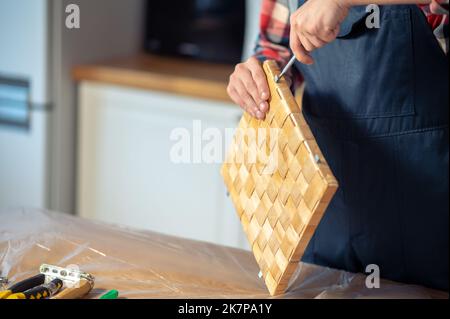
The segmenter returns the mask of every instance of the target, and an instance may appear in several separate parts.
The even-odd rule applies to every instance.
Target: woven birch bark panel
[[[296,269],[307,246],[327,207],[338,188],[338,183],[329,167],[284,78],[276,84],[273,77],[281,71],[274,61],[266,61],[263,65],[268,81],[271,95],[269,102],[270,109],[265,120],[258,120],[245,113],[238,126],[221,172],[227,188],[267,287],[271,295],[283,294],[287,288],[291,277]]]

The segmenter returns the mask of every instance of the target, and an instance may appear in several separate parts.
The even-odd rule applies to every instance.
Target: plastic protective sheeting
[[[37,210],[22,209],[10,211],[0,212],[0,276],[8,278],[11,283],[36,274],[41,264],[46,263],[61,266],[76,265],[83,271],[91,273],[96,278],[95,287],[87,297],[94,298],[111,289],[117,289],[121,297],[128,298],[266,298],[270,297],[262,280],[258,278],[259,270],[252,254],[246,251],[164,235],[147,231],[140,231],[84,220],[61,214]],[[383,281],[379,289],[368,289],[365,285],[366,276],[301,263],[286,294],[279,297],[292,298],[448,298],[448,294],[420,287]]]

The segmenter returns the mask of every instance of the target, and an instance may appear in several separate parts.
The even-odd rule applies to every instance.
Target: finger
[[[297,60],[304,64],[312,64],[314,61],[305,49],[301,43],[295,32],[291,32],[290,39],[290,45],[291,49],[296,57]]]
[[[333,38],[334,40],[337,37],[340,31],[340,25],[337,25],[335,29],[331,31],[331,35]]]
[[[340,30],[340,26],[338,25],[337,24],[336,28],[332,29],[329,28],[324,30],[319,36],[321,40],[327,42],[325,43],[329,43],[336,39],[337,35],[338,35]]]
[[[236,82],[230,82],[230,83],[227,88],[227,92],[233,102],[241,107],[245,111],[247,111],[245,107],[245,104],[243,100],[240,96],[236,89],[235,90],[234,83]]]
[[[317,36],[313,35],[309,33],[307,33],[308,39],[314,47],[316,49],[320,48],[327,44],[328,43],[322,40]]]
[[[241,80],[240,84],[236,85],[235,89],[239,95],[242,100],[246,110],[250,112],[250,111],[254,113],[253,114],[257,116],[259,111],[257,105],[254,101],[250,94],[247,91],[244,85]]]
[[[234,88],[234,87],[230,85],[227,89],[227,92],[233,102],[241,107],[245,106],[242,100],[237,92]]]
[[[230,89],[229,90],[229,94],[233,101],[235,103],[240,106],[243,110],[251,115],[251,116],[256,117],[256,114],[251,109],[247,109],[247,108],[244,101],[240,96],[236,89],[232,88]]]
[[[232,74],[229,79],[229,83],[226,90],[228,95],[235,104],[240,105],[238,97],[236,92],[234,88],[235,79],[234,78]]]
[[[265,102],[262,102],[259,106],[260,111],[265,114],[269,111],[269,105],[267,101],[263,101]]]
[[[268,86],[267,79],[262,67],[257,59],[252,59],[249,64],[249,68],[253,78],[257,86],[262,101],[266,101],[269,99],[270,95],[269,87]]]
[[[266,114],[260,111],[258,111],[256,115],[256,118],[260,120],[265,120],[266,116]]]
[[[259,104],[264,101],[260,98],[260,94],[251,72],[247,69],[247,70],[242,71],[240,75],[240,79],[244,86],[245,86],[246,90],[251,96],[253,100],[259,109]]]
[[[306,49],[306,51],[311,52],[315,50],[316,48],[309,39],[308,34],[302,33],[299,37],[301,43],[304,49]]]

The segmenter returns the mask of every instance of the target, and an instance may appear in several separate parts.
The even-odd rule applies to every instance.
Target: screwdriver
[[[274,79],[277,84],[281,78],[282,77],[286,74],[286,73],[292,66],[295,63],[296,59],[295,55],[294,55],[287,64],[279,75],[276,75]]]

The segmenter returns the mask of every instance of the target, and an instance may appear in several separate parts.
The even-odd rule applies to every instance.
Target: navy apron
[[[365,7],[353,7],[343,23],[337,40],[311,53],[316,63],[310,66],[297,62],[296,66],[304,76],[306,85],[303,101],[303,112],[321,148],[340,184],[340,188],[325,214],[303,257],[303,261],[355,272],[365,272],[366,265],[373,264],[379,265],[381,277],[397,281],[448,290],[449,224],[448,180],[449,176],[448,85],[448,59],[440,47],[420,9],[415,5],[380,6],[380,29],[368,29],[365,22],[367,15]]]

